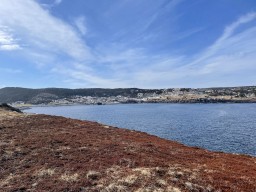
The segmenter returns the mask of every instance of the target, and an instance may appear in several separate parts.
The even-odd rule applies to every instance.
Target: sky
[[[190,88],[241,86],[256,85],[256,0],[145,0],[0,0],[0,87],[16,87],[39,88],[52,87],[75,88],[90,88],[94,87],[105,88],[171,88],[192,87]]]

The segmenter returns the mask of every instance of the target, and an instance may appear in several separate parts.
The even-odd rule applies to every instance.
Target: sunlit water
[[[187,145],[202,147],[210,150],[246,154],[256,156],[256,104],[120,104],[118,105],[96,105],[92,106],[86,105],[72,106],[50,107],[35,107],[25,111],[28,112],[46,114],[57,115],[85,120],[96,121],[105,124],[146,132],[166,139],[175,140]]]

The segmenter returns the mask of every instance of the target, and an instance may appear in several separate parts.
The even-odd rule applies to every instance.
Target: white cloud
[[[0,50],[10,51],[17,50],[21,49],[19,45],[17,44],[7,44],[3,45],[0,45]]]
[[[18,41],[14,39],[12,35],[7,32],[0,27],[0,50],[9,51],[21,49],[20,45],[16,42]],[[6,27],[5,28],[6,30]]]
[[[189,64],[192,65],[196,65],[200,62],[201,62],[210,57],[215,55],[217,51],[222,50],[225,45],[227,42],[232,36],[237,29],[238,28],[242,25],[246,23],[248,23],[256,19],[256,14],[255,12],[251,12],[247,14],[242,16],[237,20],[231,24],[225,27],[223,34],[209,47],[202,53],[200,53],[200,54],[196,60]],[[229,49],[233,47],[227,47]],[[251,39],[254,40],[254,39],[255,38]],[[238,40],[239,42],[239,39]]]
[[[63,0],[53,0],[53,2],[49,3],[40,3],[41,6],[46,9],[50,9],[49,10],[54,7],[57,6],[62,3]],[[38,1],[40,0],[36,0]]]
[[[75,25],[79,31],[82,35],[86,35],[87,29],[85,23],[85,17],[81,16],[81,17],[76,18],[74,22],[75,24]]]
[[[42,6],[47,9],[50,9],[56,6],[57,6],[62,3],[63,0],[52,0],[54,1],[48,4],[49,3],[41,3],[41,7]]]
[[[248,23],[256,19],[256,14],[255,12],[251,12],[247,14],[242,16],[236,21],[233,23],[229,25],[225,28],[224,32],[221,37],[217,40],[213,46],[218,46],[216,45],[220,44],[226,39],[231,36],[240,25]]]
[[[48,11],[43,9],[39,4],[32,0],[25,0],[21,1],[15,0],[1,0],[0,13],[0,24],[5,25],[14,30],[19,38],[26,44],[26,50],[39,53],[46,52],[45,54],[52,53],[53,55],[64,54],[78,60],[85,60],[90,59],[91,55],[90,50],[83,40],[79,38],[78,34],[75,31],[71,26],[61,20],[57,18],[52,16]]]
[[[62,0],[55,0],[54,4],[56,5],[60,5],[58,4],[62,3]]]
[[[256,19],[256,13],[252,12],[242,16],[236,21],[226,27],[222,35],[208,48],[204,52],[199,55],[199,59],[196,60],[187,66],[184,67],[190,67],[195,70],[199,73],[202,71],[209,73],[207,74],[214,73],[232,72],[245,69],[249,70],[253,67],[256,71],[256,68],[254,62],[256,59],[255,51],[256,53],[256,40],[255,36],[256,32],[256,27],[253,26],[248,28],[237,34],[236,35],[235,31],[244,24],[251,22]]]

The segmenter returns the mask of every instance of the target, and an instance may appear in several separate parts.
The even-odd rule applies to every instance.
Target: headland
[[[24,114],[5,108],[0,108],[0,188],[4,191],[107,191],[176,191],[236,191],[253,192],[256,188],[256,158],[245,155],[229,154],[218,152],[211,152],[200,148],[190,147],[141,132],[118,128],[91,122],[46,115]]]

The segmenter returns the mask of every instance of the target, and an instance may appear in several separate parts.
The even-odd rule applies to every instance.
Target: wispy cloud
[[[65,76],[66,76],[65,82],[67,82],[76,87],[121,87],[124,85],[123,82],[119,81],[119,79],[110,78],[102,77],[95,75],[92,69],[84,67],[83,65],[76,64],[74,66],[76,67],[72,68],[66,68],[62,66],[57,66],[59,67],[52,68],[51,72],[56,74],[61,74]]]
[[[85,22],[85,17],[82,16],[77,18],[74,20],[75,25],[79,31],[82,35],[86,35],[87,30]]]
[[[29,0],[18,1],[14,0],[2,0],[0,8],[0,24],[5,25],[14,30],[18,36],[26,46],[25,51],[31,52],[35,52],[47,54],[59,55],[64,54],[72,58],[79,60],[85,60],[90,59],[91,55],[90,50],[84,41],[80,38],[72,27],[58,18],[52,16],[49,12],[45,10],[37,3],[35,1]]]
[[[56,5],[60,5],[58,4],[62,3],[62,0],[55,0],[54,3]]]
[[[251,12],[244,15],[242,16],[236,20],[236,21],[229,25],[225,27],[223,34],[210,46],[202,53],[201,54],[196,60],[189,64],[192,65],[196,64],[216,54],[216,52],[224,50],[223,49],[223,48],[238,28],[242,25],[250,22],[256,19],[256,14],[255,12]],[[234,39],[238,41],[240,40],[239,37],[239,36],[236,37],[238,38]],[[226,48],[230,49],[233,47],[228,48],[227,46]],[[251,39],[254,40],[254,39],[255,38]],[[244,42],[242,41],[240,41],[240,42]],[[220,52],[219,54],[221,54]]]
[[[235,31],[235,30],[243,24],[244,24],[248,23],[256,19],[256,14],[255,12],[251,12],[247,14],[240,17],[238,20],[231,24],[226,27],[223,34],[222,35],[214,44],[212,47],[214,47],[220,44],[225,40],[231,36]]]
[[[42,3],[40,4],[43,8],[51,10],[49,9],[51,9],[59,5],[64,1],[62,0],[53,0],[52,2],[48,3]]]
[[[17,42],[17,40],[13,38],[12,34],[9,33],[6,27],[1,27],[3,28],[2,30],[0,26],[0,50],[7,51],[17,50],[21,49],[21,47]]]
[[[138,81],[146,81],[150,84],[156,86],[162,83],[163,87],[174,86],[196,86],[201,87],[218,86],[223,84],[233,86],[241,84],[243,81],[239,77],[244,75],[250,71],[255,71],[256,69],[255,63],[256,57],[256,40],[255,36],[256,32],[256,28],[254,25],[250,25],[238,33],[235,31],[244,24],[248,24],[256,19],[256,13],[252,12],[242,16],[232,24],[226,26],[222,35],[210,46],[200,53],[194,56],[188,56],[184,55],[181,59],[176,62],[176,66],[167,61],[166,66],[172,66],[170,70],[166,67],[160,67],[162,66],[161,62],[152,63],[147,70],[138,72],[136,76]],[[155,68],[163,69],[167,70],[157,72]],[[256,78],[250,78],[251,83],[255,82]]]

